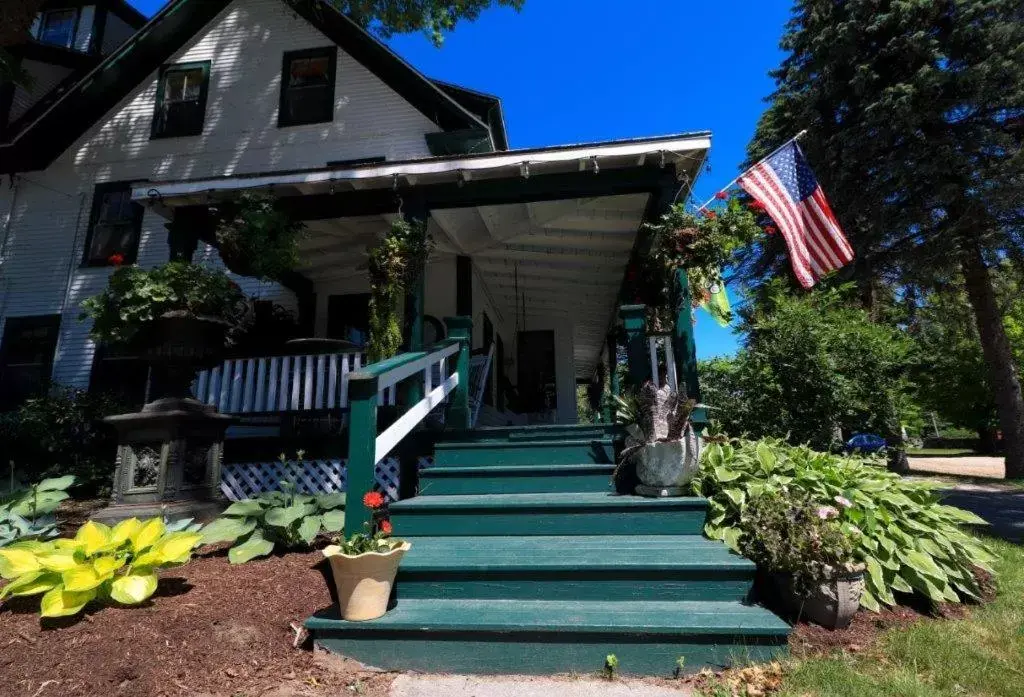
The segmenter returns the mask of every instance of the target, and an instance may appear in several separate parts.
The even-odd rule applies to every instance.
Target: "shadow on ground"
[[[966,490],[958,489],[945,492],[944,503],[969,510],[982,517],[991,524],[991,528],[986,531],[992,535],[1019,544],[1024,543],[1024,491],[998,491],[990,489],[978,490]]]

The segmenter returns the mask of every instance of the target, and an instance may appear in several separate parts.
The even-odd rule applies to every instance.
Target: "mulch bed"
[[[140,608],[90,607],[82,617],[42,621],[37,617],[39,598],[16,599],[0,608],[0,690],[5,697],[69,697],[73,695],[162,696],[181,695],[294,697],[330,694],[384,695],[391,680],[390,675],[362,671],[357,664],[310,650],[308,643],[293,649],[294,631],[290,628],[332,603],[325,582],[314,567],[321,558],[318,552],[273,557],[231,567],[222,550],[199,557],[186,566],[163,572],[157,594]]]

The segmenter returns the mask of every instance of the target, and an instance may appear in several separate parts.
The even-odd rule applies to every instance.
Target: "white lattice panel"
[[[253,497],[263,492],[280,490],[280,481],[293,481],[302,493],[311,494],[333,493],[346,490],[346,460],[324,459],[299,461],[291,460],[283,462],[278,460],[266,462],[225,464],[222,468],[221,491],[229,500],[236,501]],[[399,497],[400,467],[397,458],[386,458],[375,467],[375,485],[390,501],[397,501]]]

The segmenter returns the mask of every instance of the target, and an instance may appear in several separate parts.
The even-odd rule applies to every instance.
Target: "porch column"
[[[471,427],[471,417],[469,401],[470,355],[472,336],[472,317],[461,316],[445,318],[445,322],[449,338],[459,340],[460,348],[457,358],[456,370],[459,376],[459,383],[451,394],[447,417],[448,424],[454,429],[467,430]]]
[[[700,401],[695,340],[694,336],[692,302],[687,273],[685,269],[678,269],[676,276],[676,296],[678,300],[677,313],[673,335],[673,348],[676,364],[680,369],[680,383],[685,389],[687,398]]]
[[[425,306],[425,287],[426,263],[423,272],[407,293],[406,309],[410,316],[410,333],[408,347],[409,352],[418,352],[424,348],[423,333]],[[429,225],[429,211],[420,199],[405,204],[403,211],[403,216],[407,223],[413,224],[418,221]],[[424,396],[424,386],[421,380],[415,379],[408,384],[406,392],[407,405],[411,406],[420,402]]]
[[[607,336],[608,366],[608,372],[609,398],[606,403],[604,419],[608,423],[615,423],[617,419],[617,399],[620,395],[620,391],[619,376],[617,370],[617,341],[615,332],[613,331]]]
[[[645,314],[646,306],[641,304],[621,306],[620,311],[626,334],[626,344],[630,381],[638,387],[651,378],[652,372],[647,344]]]

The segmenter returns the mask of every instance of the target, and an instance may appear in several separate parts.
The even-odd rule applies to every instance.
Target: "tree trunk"
[[[967,239],[964,244],[961,265],[968,296],[973,309],[1005,444],[1005,470],[1007,478],[1024,478],[1024,398],[1019,377],[987,267],[984,262],[980,247],[975,239]]]
[[[996,442],[997,442],[995,429],[989,426],[978,427],[979,452],[986,455],[994,455],[997,451]]]

